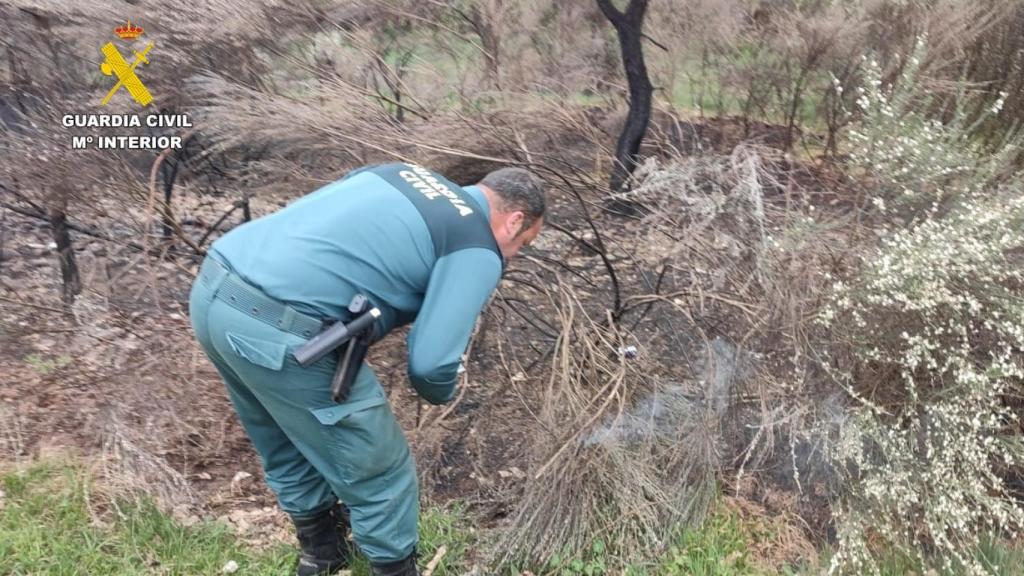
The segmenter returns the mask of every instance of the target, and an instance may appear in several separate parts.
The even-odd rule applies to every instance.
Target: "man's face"
[[[528,228],[523,231],[522,226],[524,219],[524,213],[519,211],[502,214],[493,227],[496,240],[504,258],[507,260],[515,256],[523,246],[529,245],[538,235],[543,224],[543,218],[539,218]]]

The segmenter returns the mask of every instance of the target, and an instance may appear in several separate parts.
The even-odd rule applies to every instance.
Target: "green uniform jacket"
[[[313,316],[348,319],[347,305],[357,292],[366,295],[383,313],[377,321],[377,334],[381,336],[401,325],[415,322],[407,340],[409,353],[408,372],[411,384],[423,398],[435,405],[449,401],[454,395],[458,367],[476,319],[501,278],[504,263],[489,224],[489,205],[478,186],[462,188],[434,172],[412,164],[388,164],[361,168],[269,215],[237,227],[213,243],[212,250],[229,263],[239,275],[271,296]]]

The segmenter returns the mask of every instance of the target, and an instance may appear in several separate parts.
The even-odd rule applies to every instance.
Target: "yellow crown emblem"
[[[135,39],[142,35],[144,30],[142,27],[132,25],[129,19],[126,25],[118,27],[114,29],[115,34],[120,38],[126,40],[130,40]]]

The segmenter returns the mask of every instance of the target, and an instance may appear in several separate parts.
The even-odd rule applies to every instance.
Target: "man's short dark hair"
[[[500,198],[502,205],[500,209],[505,212],[518,210],[524,212],[524,220],[520,232],[530,228],[540,218],[544,215],[546,208],[546,203],[542,180],[526,169],[515,167],[508,167],[489,172],[479,183],[493,189]]]

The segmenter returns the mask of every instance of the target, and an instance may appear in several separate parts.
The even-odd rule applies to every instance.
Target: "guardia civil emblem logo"
[[[147,106],[153,100],[153,96],[139,78],[135,71],[140,64],[149,64],[148,54],[153,47],[153,43],[149,42],[141,52],[133,50],[134,56],[133,62],[129,63],[113,43],[108,41],[101,49],[105,59],[100,67],[102,72],[107,76],[116,77],[117,81],[100,103],[104,105],[123,87],[133,99],[143,106]],[[125,26],[120,26],[114,29],[115,34],[123,40],[134,40],[143,34],[144,28],[134,25],[128,20]]]

